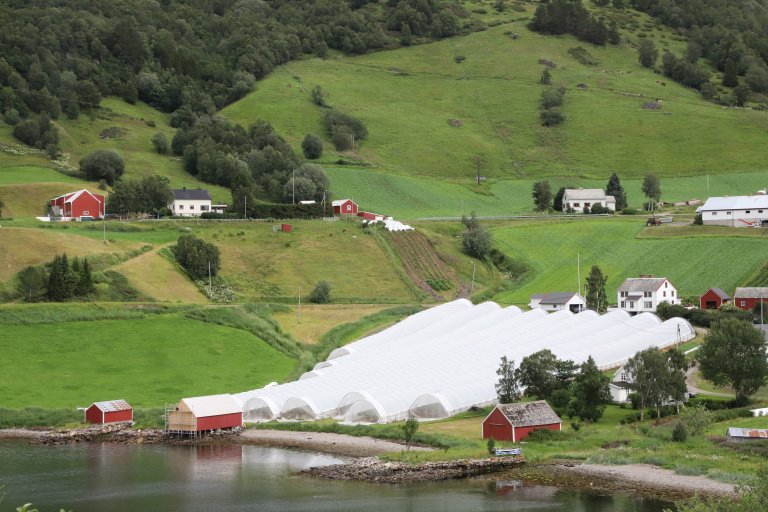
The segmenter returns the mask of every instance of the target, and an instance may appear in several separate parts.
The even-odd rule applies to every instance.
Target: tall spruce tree
[[[626,193],[621,184],[618,175],[614,172],[610,177],[605,191],[606,195],[610,195],[614,197],[616,201],[616,211],[622,210],[627,207],[627,200]]]
[[[75,293],[78,297],[86,297],[94,292],[94,285],[89,263],[87,259],[84,259],[78,275],[78,280]]]
[[[49,300],[59,302],[67,300],[73,296],[74,290],[75,277],[69,265],[66,254],[60,255],[56,255],[52,263],[47,286],[47,295]]]

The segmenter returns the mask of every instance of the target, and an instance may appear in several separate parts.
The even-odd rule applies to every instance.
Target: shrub
[[[561,435],[560,431],[549,430],[547,429],[540,429],[532,432],[527,438],[527,440],[532,441],[547,441],[555,439]]]
[[[688,432],[685,425],[682,421],[678,421],[676,424],[672,434],[672,440],[676,442],[680,442],[681,443],[686,441],[688,437]]]
[[[196,237],[193,235],[188,234],[180,236],[172,250],[174,257],[193,279],[203,279],[208,275],[210,269],[210,276],[215,276],[218,272],[220,268],[220,256],[219,249],[213,244]]]
[[[638,210],[634,208],[631,208],[627,207],[622,210],[622,214],[627,215],[634,215],[638,214]]]
[[[693,223],[695,225],[703,225],[702,213],[697,213],[695,216]]]
[[[319,281],[315,286],[313,290],[310,295],[310,301],[314,303],[321,304],[331,303],[331,286],[329,282],[325,281]]]
[[[85,175],[87,179],[95,181],[103,179],[111,186],[123,175],[125,169],[124,162],[121,156],[114,151],[101,149],[91,152],[80,160],[80,171]]]
[[[494,439],[493,438],[489,438],[486,444],[487,450],[489,454],[493,455],[495,454],[495,450],[496,444]]]
[[[323,153],[323,144],[322,140],[318,137],[311,134],[307,134],[302,142],[302,150],[305,158],[312,160],[316,159],[321,157]]]
[[[555,109],[548,109],[540,112],[540,118],[542,125],[548,127],[552,126],[556,126],[564,122],[566,118],[564,114],[560,111]]]
[[[156,152],[162,155],[168,154],[169,150],[169,146],[168,141],[164,133],[158,131],[151,139],[152,143]]]

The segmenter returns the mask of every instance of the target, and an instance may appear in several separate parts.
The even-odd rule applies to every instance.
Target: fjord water
[[[107,511],[115,512],[154,511],[293,511],[302,512],[345,511],[388,512],[411,511],[504,511],[511,510],[656,512],[671,504],[656,500],[643,500],[624,495],[603,495],[584,491],[562,490],[555,487],[522,484],[518,481],[496,482],[478,479],[396,486],[322,480],[296,475],[301,469],[340,462],[332,456],[255,446],[152,446],[99,443],[58,446],[32,446],[23,442],[1,442],[0,447],[0,485],[5,496],[0,505],[0,510],[11,510],[30,501],[42,512],[57,511],[62,508],[76,512]]]

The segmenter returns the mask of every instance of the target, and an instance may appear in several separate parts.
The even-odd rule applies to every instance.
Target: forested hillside
[[[655,17],[668,26],[676,29],[689,39],[685,59],[695,63],[701,56],[722,73],[722,85],[730,87],[746,84],[753,93],[768,93],[768,1],[764,0],[631,0],[632,6]]]

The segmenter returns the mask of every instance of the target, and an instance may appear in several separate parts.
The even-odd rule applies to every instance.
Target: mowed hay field
[[[193,304],[208,303],[207,299],[193,283],[179,271],[176,265],[155,250],[139,255],[113,268],[121,274],[144,295],[161,302],[195,303]]]
[[[533,211],[532,186],[539,179],[494,180],[477,187],[470,176],[464,180],[449,180],[427,177],[402,176],[369,169],[330,167],[326,171],[331,180],[333,190],[339,197],[351,197],[364,209],[394,216],[399,219],[410,220],[421,218],[467,215],[474,210],[479,216],[502,216],[528,214]],[[695,199],[705,200],[711,195],[747,195],[768,187],[768,170],[703,176],[666,177],[661,179],[662,199],[667,202],[680,202]],[[607,173],[604,179],[568,178],[558,177],[547,178],[554,194],[560,187],[605,188],[611,173]],[[627,193],[629,205],[640,209],[645,198],[641,191],[642,179],[626,179],[619,170],[622,185]]]
[[[156,407],[175,402],[183,397],[243,391],[285,378],[293,368],[294,361],[245,331],[170,315],[139,319],[86,321],[35,325],[0,325],[0,345],[3,355],[0,359],[0,405],[9,408],[36,406],[48,408],[70,408],[89,405],[92,401],[124,398],[136,407]]]
[[[503,252],[524,259],[533,269],[531,276],[518,288],[500,294],[494,298],[504,303],[528,304],[531,294],[560,291],[577,291],[577,258],[580,254],[582,284],[592,265],[598,265],[608,278],[606,290],[610,304],[616,303],[616,289],[625,278],[648,274],[667,277],[674,283],[682,297],[702,294],[710,287],[719,287],[730,293],[748,279],[768,255],[768,239],[764,236],[741,236],[751,234],[739,229],[724,228],[715,239],[710,231],[704,231],[700,237],[694,227],[672,236],[654,235],[656,228],[645,228],[643,216],[629,219],[582,219],[570,221],[540,221],[511,223],[493,229],[494,242]]]
[[[258,84],[257,91],[223,110],[224,116],[244,124],[259,118],[266,119],[297,146],[307,132],[325,136],[321,109],[310,103],[310,91],[318,84],[328,93],[328,103],[365,121],[370,137],[358,147],[358,155],[378,170],[396,174],[433,176],[469,180],[475,173],[475,156],[481,155],[481,174],[490,178],[529,178],[545,176],[606,177],[615,169],[628,179],[654,171],[663,177],[764,169],[768,150],[762,142],[768,123],[765,112],[724,108],[702,100],[697,92],[667,80],[665,87],[657,82],[664,77],[639,66],[636,49],[628,45],[595,47],[568,36],[554,37],[530,33],[521,19],[480,32],[433,43],[355,57],[334,55],[325,60],[309,59],[282,66]],[[544,67],[538,59],[553,61],[552,84],[567,87],[563,109],[568,119],[560,128],[543,128],[539,121],[540,77]],[[685,45],[668,32],[655,31],[650,36],[660,49],[670,48],[679,53]],[[582,64],[567,52],[578,45],[584,47],[598,64],[590,66]],[[643,109],[645,101],[662,100],[662,110]],[[631,44],[639,39],[634,34],[625,34]],[[329,164],[337,159],[333,152],[325,157]],[[459,120],[460,127],[449,125],[449,120]],[[505,33],[519,33],[515,40]]]
[[[0,232],[0,281],[7,281],[13,278],[16,273],[30,265],[38,265],[52,260],[55,255],[66,253],[70,258],[76,256],[80,257],[125,252],[140,248],[142,244],[126,241],[104,244],[100,241],[68,233],[63,230],[54,230],[27,228],[13,228],[1,227]]]
[[[338,325],[357,321],[366,316],[390,307],[386,305],[320,304],[302,304],[299,315],[299,306],[292,306],[289,311],[273,313],[274,318],[278,321],[284,331],[300,342],[309,345],[318,343],[322,335]]]

